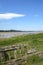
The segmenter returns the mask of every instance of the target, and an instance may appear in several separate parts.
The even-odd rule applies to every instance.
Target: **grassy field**
[[[36,48],[40,51],[42,51],[43,49],[43,33],[39,33],[41,34],[37,34],[25,35],[19,36],[6,39],[6,38],[4,39],[0,39],[0,47],[8,45],[21,44],[25,44],[23,43],[28,44],[28,49],[35,48]],[[28,62],[27,65],[39,65],[43,65],[43,59],[42,61],[34,62],[36,63],[31,63],[31,62],[30,60],[30,64]],[[33,60],[35,58],[34,56]],[[39,58],[35,59],[36,60]],[[29,59],[31,60],[33,59]]]
[[[23,45],[23,43],[27,44],[28,43],[29,48],[33,47],[37,47],[39,50],[43,50],[43,33],[39,33],[41,34],[36,34],[26,35],[14,37],[6,39],[7,38],[3,39],[0,39],[0,47],[3,46],[10,45],[19,44],[17,43],[22,43]]]

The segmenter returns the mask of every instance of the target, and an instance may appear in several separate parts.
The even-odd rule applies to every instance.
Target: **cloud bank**
[[[23,17],[26,16],[22,14],[10,13],[3,13],[5,14],[0,14],[0,19],[10,19],[19,17]]]

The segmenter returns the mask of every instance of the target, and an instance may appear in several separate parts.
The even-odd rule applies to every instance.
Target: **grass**
[[[25,35],[15,37],[9,38],[5,39],[7,38],[3,39],[0,39],[0,47],[8,45],[6,46],[10,45],[19,44],[25,44],[23,43],[28,44],[28,49],[34,48],[34,47],[38,49],[40,51],[41,50],[42,52],[43,48],[43,33],[39,33],[41,34],[37,34]],[[30,64],[27,63],[27,65],[43,65],[43,60],[41,61],[40,62],[38,58],[40,57],[37,58],[37,56],[33,56],[30,58]],[[35,63],[31,63],[31,62],[35,61]],[[19,51],[19,50],[18,49],[18,51]],[[18,52],[17,51],[17,53],[18,53]],[[12,53],[11,54],[12,56]],[[32,60],[33,60],[34,61],[32,61]],[[38,62],[37,63],[37,61],[38,61]]]
[[[0,39],[0,47],[2,46],[11,45],[18,44],[19,43],[23,43],[21,44],[26,43],[24,44],[28,43],[29,48],[33,47],[37,47],[39,50],[43,50],[43,34],[41,32],[40,34],[36,34],[28,35],[19,36],[6,39]]]
[[[41,58],[37,55],[33,55],[29,57],[28,56],[27,65],[29,64],[30,65],[43,65],[43,59]]]

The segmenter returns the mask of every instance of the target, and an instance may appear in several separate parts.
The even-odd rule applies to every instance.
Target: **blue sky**
[[[39,30],[43,30],[43,0],[0,0],[0,30],[8,30],[12,29],[17,30],[29,30],[27,31],[33,30],[38,31]]]

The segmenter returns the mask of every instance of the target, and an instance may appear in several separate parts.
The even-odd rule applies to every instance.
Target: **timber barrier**
[[[20,65],[22,62],[26,64],[27,62],[28,55],[29,56],[33,55],[31,54],[35,54],[38,55],[36,54],[43,55],[43,51],[38,52],[36,49],[37,48],[30,49],[29,51],[28,46],[28,44],[16,44],[18,45],[13,45],[1,47],[0,50],[0,63],[6,65]]]

